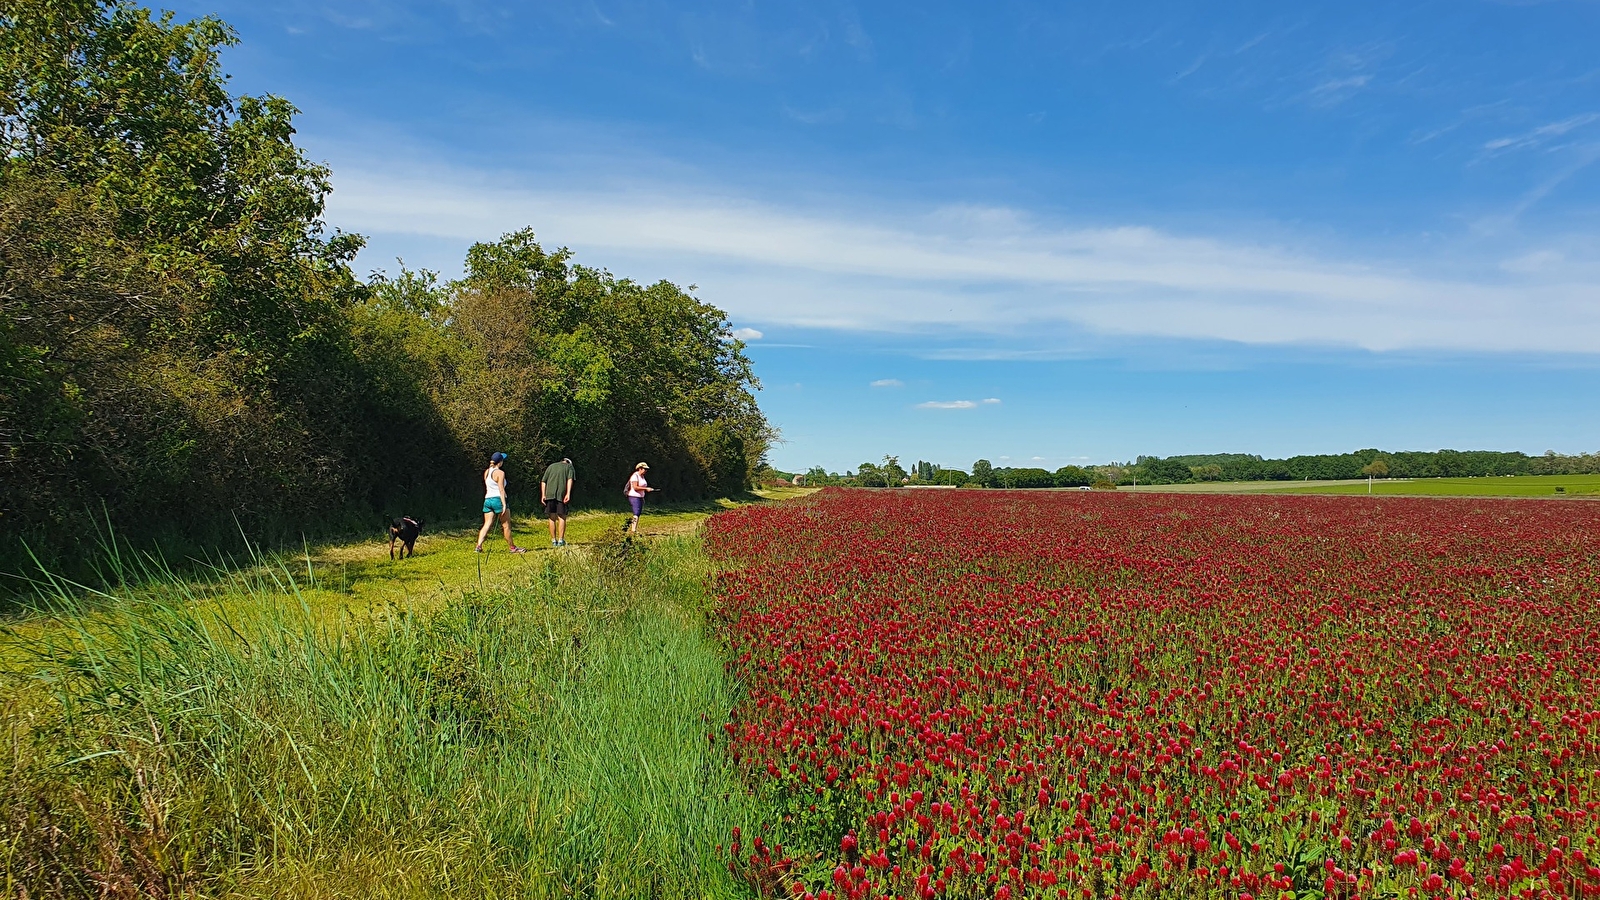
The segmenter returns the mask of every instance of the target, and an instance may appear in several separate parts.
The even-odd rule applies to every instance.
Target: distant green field
[[[1461,478],[1399,479],[1378,479],[1370,486],[1373,495],[1465,496],[1498,496],[1515,497],[1600,496],[1600,475],[1552,476],[1551,475]],[[1272,490],[1278,493],[1340,494],[1368,494],[1368,484],[1361,482],[1314,486],[1288,486]]]

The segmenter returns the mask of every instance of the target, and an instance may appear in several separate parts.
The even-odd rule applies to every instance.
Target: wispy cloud
[[[1340,46],[1325,54],[1320,60],[1305,67],[1298,73],[1286,80],[1286,84],[1309,85],[1301,88],[1287,99],[1292,103],[1301,103],[1314,107],[1329,108],[1341,105],[1378,84],[1380,75],[1384,76],[1384,82],[1392,87],[1398,75],[1388,63],[1398,49],[1391,42],[1379,40],[1355,46]]]
[[[1181,234],[1131,223],[1069,228],[1008,208],[952,206],[898,214],[844,205],[828,210],[783,208],[720,195],[697,184],[564,192],[518,189],[486,175],[442,170],[404,174],[346,164],[338,167],[328,215],[334,225],[368,233],[479,241],[532,223],[545,241],[603,257],[615,269],[700,283],[705,297],[744,321],[818,328],[895,332],[1008,334],[1047,341],[1051,328],[1072,328],[1100,334],[1362,347],[1370,350],[1437,349],[1593,353],[1600,344],[1600,281],[1498,269],[1490,259],[1479,274],[1427,275],[1428,259],[1401,266],[1314,255],[1264,243]]]
[[[1486,142],[1483,148],[1486,152],[1495,153],[1534,148],[1590,124],[1600,121],[1600,113],[1588,112],[1542,125],[1521,134],[1500,137]]]
[[[334,9],[324,9],[323,14],[327,20],[337,26],[355,30],[370,30],[377,27],[378,23],[371,17],[347,15]]]
[[[762,331],[752,328],[746,327],[742,327],[732,331],[731,335],[734,339],[742,341],[752,341],[759,340],[764,336]]]
[[[901,380],[892,378],[873,380],[869,385],[874,388],[899,388],[905,386]]]
[[[992,398],[986,398],[979,402],[983,404],[988,405],[994,405],[1002,403],[1000,399],[990,397]]]
[[[1503,116],[1509,104],[1505,99],[1468,106],[1442,124],[1437,124],[1431,127],[1414,131],[1407,141],[1408,145],[1419,146],[1453,133],[1466,127],[1475,125],[1497,116]]]
[[[938,409],[942,410],[955,409],[972,409],[977,407],[979,403],[969,400],[956,400],[952,401],[927,401],[916,405],[918,409]]]
[[[844,111],[837,108],[829,108],[812,111],[800,110],[785,105],[782,109],[783,115],[790,120],[807,125],[819,125],[836,124],[843,121],[845,117]]]
[[[1209,58],[1209,54],[1203,53],[1198,56],[1192,63],[1169,79],[1169,83],[1177,83],[1187,78],[1199,70]]]
[[[1308,99],[1317,104],[1330,105],[1340,103],[1354,94],[1371,82],[1372,76],[1368,74],[1361,74],[1327,79],[1312,87],[1308,93]]]
[[[845,43],[853,49],[861,60],[871,60],[873,52],[873,42],[863,27],[859,16],[854,8],[846,8],[842,15],[842,23]]]
[[[1502,262],[1501,268],[1509,272],[1526,274],[1547,271],[1553,267],[1559,265],[1565,261],[1565,255],[1558,251],[1549,249],[1543,249],[1530,252]]]
[[[1247,40],[1235,48],[1233,52],[1235,55],[1243,53],[1255,47],[1265,41],[1272,35],[1272,31],[1264,31]]]
[[[1571,148],[1574,152],[1569,154],[1565,165],[1525,192],[1511,208],[1503,214],[1485,217],[1478,222],[1476,226],[1481,233],[1494,234],[1509,230],[1529,210],[1557,191],[1562,184],[1600,159],[1600,143],[1590,143]],[[1502,267],[1507,271],[1519,271],[1518,269]],[[1532,270],[1520,270],[1536,274]],[[1590,287],[1597,283],[1590,281]]]

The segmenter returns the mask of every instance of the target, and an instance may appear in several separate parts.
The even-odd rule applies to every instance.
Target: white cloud
[[[1592,353],[1600,344],[1600,279],[1588,276],[1598,258],[1572,259],[1557,273],[1526,267],[1496,268],[1487,263],[1475,278],[1438,262],[1445,275],[1426,275],[1427,259],[1405,267],[1326,258],[1269,244],[1184,235],[1138,225],[1063,227],[1005,208],[953,206],[897,215],[840,208],[822,211],[791,209],[720,196],[704,188],[617,189],[563,192],[520,189],[485,176],[445,171],[402,175],[341,163],[328,209],[333,225],[399,241],[417,237],[464,243],[533,224],[549,246],[571,246],[583,260],[642,278],[666,277],[701,286],[699,294],[739,319],[777,325],[890,332],[985,333],[1048,340],[1051,327],[1133,336],[1353,346],[1374,350],[1427,349]]]
[[[969,409],[976,408],[978,404],[969,400],[956,400],[954,401],[929,401],[917,404],[917,408],[922,409]]]
[[[1551,138],[1562,136],[1572,131],[1600,120],[1600,113],[1589,112],[1539,126],[1523,134],[1502,137],[1486,142],[1483,149],[1491,153],[1508,150],[1535,147]]]
[[[749,341],[760,340],[763,336],[763,332],[753,328],[746,327],[742,327],[732,331],[731,336],[735,339],[741,341]]]
[[[1565,258],[1561,252],[1549,249],[1543,249],[1529,252],[1514,258],[1506,260],[1501,263],[1501,268],[1508,272],[1525,273],[1535,273],[1547,270],[1564,262]]]
[[[904,383],[898,379],[888,378],[871,381],[870,386],[874,388],[899,388],[904,386]]]
[[[1364,74],[1324,80],[1310,90],[1309,95],[1315,101],[1331,104],[1341,102],[1367,85],[1372,79],[1371,75]]]
[[[1000,404],[1001,400],[997,398],[991,398],[986,398],[981,401],[981,403],[989,405]]]

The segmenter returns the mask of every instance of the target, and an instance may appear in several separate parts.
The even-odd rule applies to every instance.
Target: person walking
[[[648,485],[646,478],[646,473],[649,468],[648,463],[640,461],[636,466],[626,485],[626,493],[632,512],[632,520],[629,527],[629,532],[636,532],[642,511],[645,498],[647,494],[656,490]]]
[[[508,454],[496,451],[491,455],[489,467],[483,473],[485,496],[482,509],[484,516],[484,521],[477,539],[476,552],[482,552],[484,542],[493,524],[496,515],[500,516],[503,533],[510,553],[524,553],[524,549],[515,545],[512,536],[506,477],[503,468]]]
[[[569,458],[563,458],[546,467],[541,479],[541,496],[549,521],[552,547],[566,547],[565,533],[576,469]]]

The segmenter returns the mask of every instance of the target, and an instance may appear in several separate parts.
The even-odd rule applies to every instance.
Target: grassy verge
[[[210,593],[233,589],[233,582],[287,564],[304,571],[307,556],[317,578],[303,583],[308,603],[385,602],[412,604],[465,585],[494,586],[528,566],[506,557],[498,525],[485,543],[490,553],[480,560],[471,552],[482,517],[462,514],[458,504],[454,515],[420,514],[428,524],[417,546],[418,557],[399,566],[389,563],[387,520],[370,519],[362,529],[352,521],[324,526],[321,539],[290,536],[279,529],[273,542],[252,541],[243,553],[232,550],[245,544],[240,533],[212,535],[207,543],[123,533],[113,534],[95,514],[85,512],[83,532],[75,535],[73,577],[101,589],[117,586],[119,596],[136,589],[143,578],[162,583],[183,579]],[[736,498],[679,502],[651,502],[640,525],[649,536],[690,534],[711,514],[743,505],[805,496],[816,489],[768,488]],[[37,565],[20,546],[0,557],[0,621],[27,619]],[[613,528],[627,516],[619,494],[617,506],[579,507],[569,519],[569,542],[580,545]],[[550,552],[548,527],[535,497],[531,502],[514,501],[513,531],[518,543],[538,552]],[[153,554],[163,560],[154,572],[140,562]]]
[[[642,547],[600,538],[598,526],[589,551],[515,556],[466,554],[491,570],[485,580],[465,579],[453,545],[388,568],[438,583],[401,582],[366,595],[373,547],[352,551],[342,573],[310,554],[297,565],[263,563],[205,582],[148,572],[127,595],[90,598],[62,589],[52,617],[6,628],[0,687],[0,885],[7,896],[437,897],[676,897],[739,896],[718,852],[734,827],[769,819],[743,789],[719,745],[706,739],[735,701],[717,644],[703,631],[702,588],[708,565],[693,535],[662,535]]]

